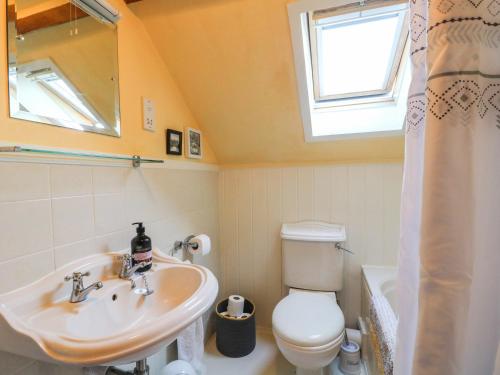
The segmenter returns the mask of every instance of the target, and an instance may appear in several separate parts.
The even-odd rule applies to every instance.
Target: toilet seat
[[[292,293],[280,301],[273,311],[272,322],[274,333],[284,341],[294,346],[306,348],[309,347],[321,347],[337,341],[339,337],[343,336],[345,324],[343,313],[337,304],[330,296],[320,293],[316,293],[304,291]]]

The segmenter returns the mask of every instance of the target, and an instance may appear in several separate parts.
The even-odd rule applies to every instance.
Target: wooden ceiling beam
[[[16,17],[16,12],[15,5],[8,5],[7,8],[7,20],[10,21],[15,21]]]
[[[16,27],[18,34],[25,34],[40,29],[63,24],[69,22],[70,6],[70,2],[23,18],[17,18],[15,5],[8,5],[8,22],[16,22]],[[74,6],[71,10],[73,19],[80,19],[88,16],[89,15],[79,8]],[[127,5],[142,0],[124,0]]]
[[[25,34],[37,30],[70,22],[70,6],[73,21],[74,20],[89,16],[85,12],[69,3],[67,3],[26,17],[15,19],[16,27],[18,34]]]

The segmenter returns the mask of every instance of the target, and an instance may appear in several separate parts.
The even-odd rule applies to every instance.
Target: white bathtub
[[[363,282],[363,288],[366,288],[365,292],[368,293],[366,297],[376,294],[381,294],[385,296],[389,302],[396,316],[398,316],[397,311],[397,305],[395,284],[397,271],[397,267],[375,266],[364,265],[362,266]]]
[[[372,295],[381,295],[385,296],[394,312],[395,316],[398,317],[397,308],[396,290],[395,285],[397,271],[397,267],[375,266],[364,265],[362,268],[362,307],[361,311],[360,324],[366,328],[363,336],[362,353],[367,370],[370,375],[378,375],[382,373],[377,365],[374,353],[373,342],[370,338],[367,331],[370,325],[369,311],[371,298]]]

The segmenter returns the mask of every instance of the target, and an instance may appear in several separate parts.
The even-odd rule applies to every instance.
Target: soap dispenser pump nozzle
[[[143,234],[145,233],[145,229],[142,222],[135,222],[137,223],[132,223],[132,225],[137,225],[136,230],[137,233],[139,234]]]

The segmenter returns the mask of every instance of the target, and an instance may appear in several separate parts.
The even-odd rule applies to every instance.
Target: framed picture
[[[182,140],[183,134],[181,131],[177,131],[172,129],[167,129],[166,132],[166,150],[167,154],[174,155],[182,155]]]
[[[187,144],[186,142],[187,150],[187,156],[190,158],[202,159],[202,136],[201,131],[191,128],[187,128]]]

